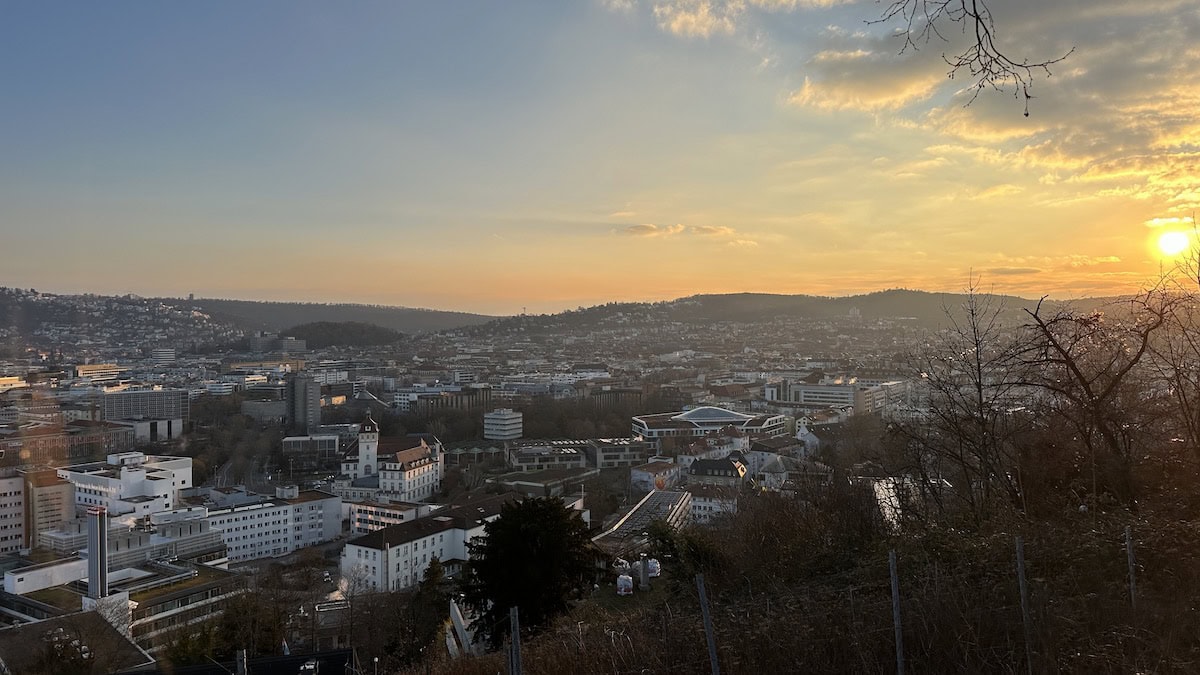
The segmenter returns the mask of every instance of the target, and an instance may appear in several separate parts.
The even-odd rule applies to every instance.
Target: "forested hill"
[[[319,349],[331,346],[369,346],[390,344],[401,339],[404,335],[397,331],[372,324],[357,321],[337,322],[319,321],[296,326],[280,331],[285,335],[306,341],[308,349]]]
[[[247,330],[262,330],[278,332],[297,325],[319,322],[360,322],[411,334],[437,331],[483,324],[496,317],[468,313],[377,305],[351,304],[330,304],[212,299],[161,299],[165,303],[197,308],[217,319],[231,323]]]
[[[550,315],[523,316],[500,319],[472,329],[476,331],[502,330],[518,327],[528,330],[594,326],[613,322],[636,323],[648,319],[689,323],[705,323],[717,321],[734,321],[744,323],[762,323],[784,318],[795,318],[819,320],[850,316],[853,309],[865,320],[886,319],[909,319],[918,325],[934,327],[947,322],[947,312],[958,313],[967,299],[967,294],[939,293],[899,289],[894,289],[866,294],[840,297],[747,293],[699,295],[656,303],[611,303]],[[1039,301],[1015,296],[989,295],[982,298],[1006,313],[1023,319],[1025,309],[1034,309]]]

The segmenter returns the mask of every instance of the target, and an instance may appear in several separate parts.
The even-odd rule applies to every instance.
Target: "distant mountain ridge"
[[[469,329],[473,332],[519,327],[524,328],[584,327],[609,322],[622,316],[635,317],[655,316],[661,320],[688,323],[731,321],[742,323],[766,322],[782,318],[801,318],[821,320],[850,316],[853,309],[863,319],[910,319],[919,326],[934,327],[947,322],[947,311],[958,313],[968,296],[963,293],[941,293],[902,289],[891,289],[852,296],[828,296],[755,293],[705,294],[652,303],[611,303],[549,315],[522,316],[498,319]],[[1024,317],[1024,310],[1037,307],[1038,300],[1006,295],[982,294],[987,299],[1000,307],[1005,315],[1017,320]],[[1099,300],[1078,301],[1092,306]]]
[[[378,305],[344,303],[330,304],[197,298],[192,300],[162,297],[161,302],[182,307],[195,307],[216,319],[233,324],[245,330],[279,332],[294,326],[320,322],[344,323],[351,322],[370,324],[408,334],[434,332],[477,325],[493,321],[498,317],[461,312]]]

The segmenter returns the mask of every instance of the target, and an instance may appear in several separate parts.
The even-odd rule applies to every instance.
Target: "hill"
[[[331,304],[213,299],[161,299],[163,303],[198,309],[207,314],[247,330],[283,331],[289,327],[316,322],[356,322],[373,325],[405,333],[424,333],[476,325],[488,322],[497,317],[460,312],[377,305],[351,304]]]
[[[403,334],[397,331],[368,323],[353,321],[339,322],[320,321],[295,326],[282,331],[282,334],[305,340],[309,349],[318,349],[334,345],[343,346],[368,346],[390,344],[402,338]]]
[[[471,328],[472,332],[519,330],[554,330],[591,328],[612,323],[640,323],[648,320],[699,324],[726,321],[745,323],[765,323],[782,319],[805,319],[822,320],[849,317],[854,310],[864,320],[907,319],[918,325],[932,328],[946,323],[947,311],[956,312],[966,300],[966,294],[938,293],[901,289],[841,297],[748,293],[698,295],[657,303],[611,303],[554,314],[502,318]],[[1005,295],[989,295],[989,299],[1002,307],[1005,314],[1023,321],[1023,310],[1036,308],[1037,300]]]

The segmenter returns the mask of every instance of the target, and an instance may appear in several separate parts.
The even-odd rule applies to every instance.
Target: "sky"
[[[24,3],[6,5],[0,43],[0,285],[51,291],[386,304],[502,314],[739,291],[843,295],[893,288],[959,292],[975,277],[987,289],[1031,297],[1104,295],[1132,291],[1172,264],[1154,242],[1166,231],[1195,234],[1191,217],[1200,199],[1200,6],[1192,0],[992,0],[998,45],[1019,62],[1066,58],[1034,78],[1029,106],[1011,90],[974,94],[970,73],[947,74],[964,35],[948,23],[940,40],[904,50],[897,21],[877,22],[887,2],[823,0],[618,0],[415,2]]]

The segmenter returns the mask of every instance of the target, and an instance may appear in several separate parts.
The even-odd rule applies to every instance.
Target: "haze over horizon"
[[[11,7],[3,28],[6,123],[0,131],[0,226],[6,246],[0,284],[49,291],[380,304],[498,314],[541,313],[614,301],[666,300],[701,293],[755,292],[848,295],[898,287],[957,293],[974,272],[995,293],[1066,298],[1127,293],[1171,264],[1155,244],[1163,231],[1195,234],[1191,216],[1200,203],[1200,47],[1200,7],[1172,0],[993,3],[999,41],[1011,55],[1037,61],[1075,51],[1034,86],[1029,118],[1011,93],[984,92],[968,107],[968,81],[947,79],[943,44],[901,54],[891,25],[867,24],[881,12],[879,3],[829,0],[591,0],[577,3],[235,4],[30,4]]]

